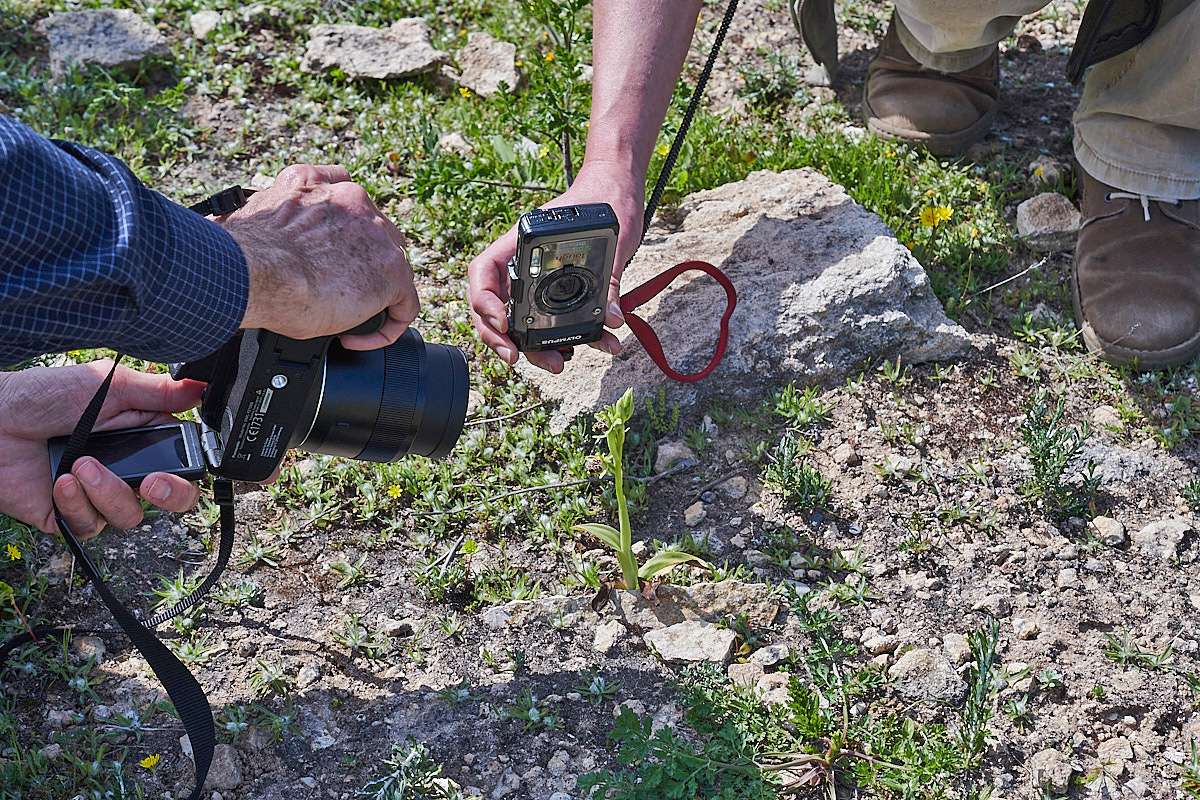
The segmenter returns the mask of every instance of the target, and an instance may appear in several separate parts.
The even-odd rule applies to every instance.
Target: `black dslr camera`
[[[465,356],[457,347],[425,343],[412,327],[392,345],[367,352],[344,349],[333,335],[300,341],[263,330],[241,331],[218,351],[202,359],[170,366],[173,378],[207,382],[200,411],[201,425],[188,422],[92,434],[86,451],[133,486],[151,472],[170,472],[194,479],[208,472],[231,480],[262,481],[270,477],[289,448],[365,460],[392,461],[412,453],[439,459],[450,452],[463,429],[468,399],[468,371]],[[50,440],[50,463],[56,465],[69,437]],[[346,333],[368,333],[382,326],[384,313]]]
[[[615,256],[619,224],[613,209],[606,202],[535,210],[522,215],[519,221],[517,252],[509,262],[510,296],[508,304],[509,336],[521,352],[564,349],[598,340],[602,332]]]

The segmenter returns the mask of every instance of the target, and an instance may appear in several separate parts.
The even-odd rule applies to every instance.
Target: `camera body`
[[[448,454],[463,430],[469,385],[465,355],[455,347],[427,345],[412,327],[390,346],[370,351],[346,350],[333,335],[300,341],[261,329],[238,333],[218,351],[200,360],[171,365],[172,378],[206,381],[201,407],[201,445],[211,473],[239,481],[265,481],[276,471],[287,449],[295,448],[364,460],[391,461],[411,452],[436,458]],[[384,313],[346,333],[365,333],[380,329]]]
[[[598,340],[601,336],[615,258],[619,224],[613,209],[606,202],[535,210],[524,214],[519,219],[517,251],[509,263],[510,297],[508,304],[509,336],[521,352],[564,349]]]

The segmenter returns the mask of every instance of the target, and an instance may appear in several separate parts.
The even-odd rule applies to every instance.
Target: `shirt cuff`
[[[122,331],[117,348],[153,360],[185,361],[203,357],[216,351],[237,332],[244,317],[249,296],[249,273],[246,258],[234,238],[216,223],[151,191],[146,210],[150,216],[157,217],[152,224],[165,235],[155,237],[155,245],[150,252],[152,262],[143,266],[145,282],[139,292],[137,316]]]

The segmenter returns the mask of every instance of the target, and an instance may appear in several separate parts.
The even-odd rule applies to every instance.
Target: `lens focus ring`
[[[359,457],[366,460],[391,460],[398,453],[407,452],[412,438],[420,423],[420,415],[424,405],[419,396],[424,372],[423,366],[424,345],[418,338],[406,346],[393,346],[384,349],[384,373],[379,414],[371,436]]]

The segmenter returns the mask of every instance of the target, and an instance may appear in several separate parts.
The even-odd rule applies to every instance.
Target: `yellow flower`
[[[402,490],[400,486],[396,484],[393,484],[387,489],[389,497],[393,498],[399,498],[402,494]]]
[[[666,156],[669,152],[669,148],[665,143],[657,146],[656,153],[660,156]]]
[[[466,98],[470,97],[472,93],[470,89],[466,87],[459,87],[459,92],[462,97]]]
[[[514,66],[518,68],[523,68],[525,65],[523,61],[519,59],[514,62]]]
[[[158,765],[161,760],[161,755],[156,753],[146,757],[138,762],[141,767],[148,770],[152,770]]]
[[[950,220],[953,216],[953,212],[951,208],[947,206],[925,206],[920,213],[920,222],[922,226],[929,228],[935,228],[942,223]]]
[[[11,561],[16,561],[22,559],[22,553],[17,545],[10,543],[5,546],[5,550],[8,558]]]
[[[1033,172],[1036,177],[1040,178],[1044,177],[1044,169],[1043,165],[1039,165],[1035,167]]]
[[[556,57],[554,51],[548,51],[544,56],[544,60],[547,62],[554,62]]]
[[[544,157],[550,153],[550,149],[547,145],[543,145],[539,148],[538,153],[539,157]]]

